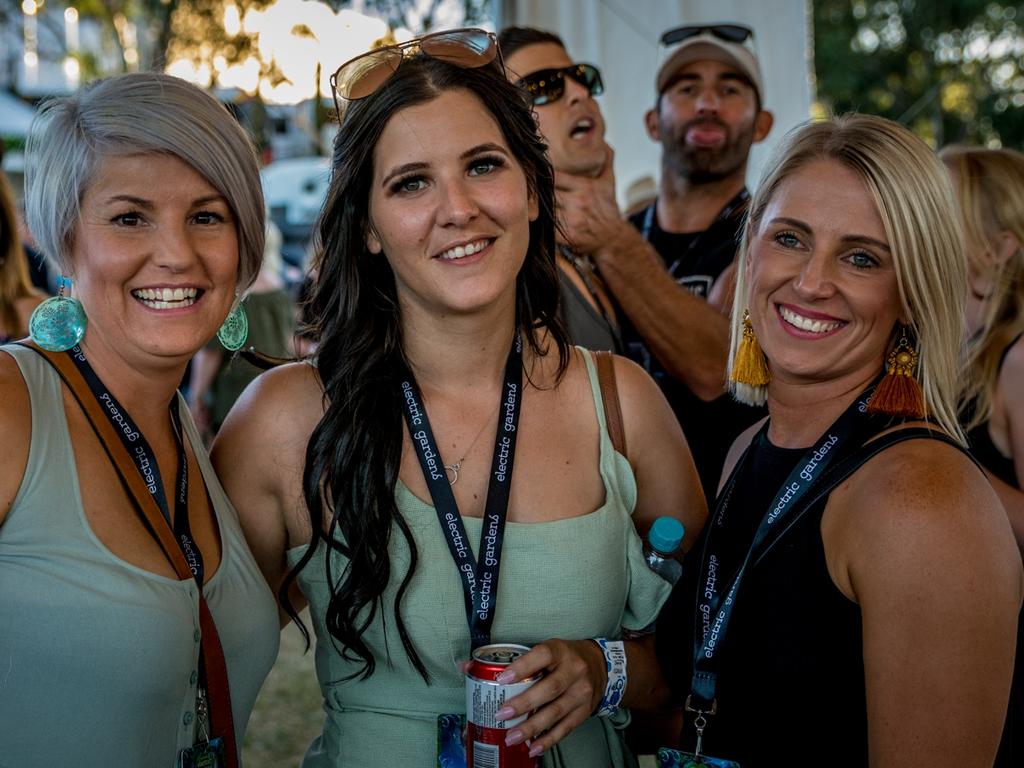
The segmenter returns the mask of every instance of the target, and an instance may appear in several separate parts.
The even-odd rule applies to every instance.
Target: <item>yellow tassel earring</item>
[[[868,412],[921,420],[925,417],[925,402],[923,392],[913,373],[918,361],[918,354],[910,342],[904,325],[899,341],[887,357],[886,374],[877,386],[868,404]]]
[[[749,310],[744,310],[742,336],[738,346],[731,373],[729,378],[731,382],[755,388],[765,387],[769,382],[771,377],[764,354],[758,342],[751,323]]]

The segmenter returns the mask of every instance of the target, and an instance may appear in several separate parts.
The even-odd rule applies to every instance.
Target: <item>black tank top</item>
[[[1000,479],[1015,488],[1021,488],[1020,480],[1017,476],[1013,458],[1004,456],[993,443],[989,431],[989,423],[986,421],[970,430],[967,435],[970,451],[984,468]],[[997,370],[997,375],[1009,351],[1021,338],[1023,334],[1014,338],[1003,351]],[[965,422],[970,421],[976,408],[973,400],[965,410]]]
[[[819,527],[827,498],[810,509],[745,577],[721,651],[722,662],[718,682],[718,713],[710,719],[704,735],[704,751],[709,755],[736,760],[745,768],[774,765],[843,767],[868,765],[866,703],[859,607],[837,590],[828,572]],[[732,542],[722,553],[722,574],[730,581],[748,548],[766,508],[784,480],[806,451],[774,447],[764,435],[758,437],[736,483],[724,532],[717,540]],[[684,574],[660,616],[657,635],[659,659],[681,702],[689,692],[693,663],[693,638],[699,564],[705,536],[701,535],[684,568]],[[687,725],[684,747],[692,751],[694,744],[693,728]]]
[[[1021,768],[1024,764],[1024,611],[1018,619],[1017,648],[1008,715],[998,755],[993,768]],[[985,421],[966,433],[971,453],[986,470],[1013,487],[1021,488],[1012,457],[1003,456],[993,442],[989,432],[989,422]],[[963,411],[964,423],[971,420],[977,404],[972,400]],[[1003,352],[997,370],[1001,369],[1004,360],[1011,347],[1021,339],[1019,334],[1007,346]]]

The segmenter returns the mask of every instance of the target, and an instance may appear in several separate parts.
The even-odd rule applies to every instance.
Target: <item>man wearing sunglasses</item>
[[[605,124],[598,104],[593,97],[603,93],[601,74],[594,65],[572,62],[560,37],[552,33],[528,27],[507,27],[498,36],[508,76],[525,90],[533,102],[539,130],[549,149],[549,156],[558,178],[597,177],[610,165],[609,151],[604,138]],[[561,289],[560,311],[572,342],[590,349],[624,352],[613,300],[591,258],[564,242],[560,242],[557,257]]]
[[[658,200],[625,222],[616,204],[611,161],[595,176],[563,174],[555,164],[560,219],[577,251],[591,255],[619,308],[630,356],[644,364],[661,385],[686,434],[708,498],[713,501],[726,452],[737,434],[761,415],[760,410],[739,405],[723,394],[728,344],[728,312],[731,299],[731,270],[746,202],[745,173],[750,146],[770,132],[773,116],[762,109],[763,84],[749,29],[737,24],[677,27],[663,35],[661,61],[656,78],[657,102],[644,118],[649,136],[663,146]]]

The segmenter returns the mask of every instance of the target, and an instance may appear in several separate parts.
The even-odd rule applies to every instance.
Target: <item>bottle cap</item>
[[[658,552],[665,554],[672,554],[678,549],[684,537],[685,527],[675,517],[658,517],[648,532],[648,541],[651,547]]]

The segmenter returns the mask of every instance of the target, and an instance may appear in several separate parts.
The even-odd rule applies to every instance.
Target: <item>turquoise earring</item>
[[[70,296],[64,296],[65,288],[70,290],[71,280],[61,275],[58,282],[58,296],[50,298],[38,305],[31,315],[29,323],[29,336],[42,349],[58,352],[70,349],[80,343],[85,334],[87,323],[87,318],[81,302]]]
[[[217,336],[222,346],[229,351],[235,352],[241,349],[247,339],[249,326],[246,314],[240,301],[231,311],[218,331]]]

